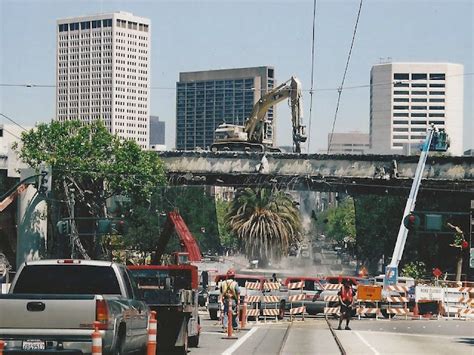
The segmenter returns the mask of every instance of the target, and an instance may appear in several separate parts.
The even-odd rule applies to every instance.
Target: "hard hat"
[[[227,272],[227,277],[234,277],[235,275],[235,270],[233,269],[229,269]]]

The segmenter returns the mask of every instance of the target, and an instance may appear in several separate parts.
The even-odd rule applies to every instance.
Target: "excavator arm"
[[[176,211],[172,211],[167,213],[167,219],[159,237],[154,263],[159,262],[171,237],[174,232],[178,236],[182,249],[189,254],[189,261],[201,261],[201,251],[194,237],[189,230],[181,215]]]
[[[300,143],[306,141],[306,138],[304,134],[304,126],[302,126],[302,101],[301,84],[297,78],[291,77],[290,79],[273,89],[269,92],[262,96],[254,106],[251,114],[246,121],[244,130],[247,134],[249,142],[258,143],[263,143],[265,136],[265,115],[270,107],[277,104],[285,99],[289,98],[292,115],[293,137],[293,142],[298,151],[296,152],[300,152]]]

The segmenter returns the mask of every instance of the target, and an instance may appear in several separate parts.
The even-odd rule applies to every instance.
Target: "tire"
[[[199,346],[199,342],[200,336],[198,335],[194,336],[192,336],[188,338],[188,343],[189,347],[195,348]]]
[[[285,313],[285,301],[281,301],[280,306],[278,318],[280,320],[284,319]]]
[[[396,314],[388,313],[386,309],[382,309],[381,312],[384,318],[388,319],[389,318],[393,318],[397,315]]]
[[[211,320],[218,320],[217,310],[209,310],[209,315]]]
[[[116,345],[112,352],[113,354],[114,355],[121,355],[125,354],[125,330],[125,326],[121,325],[119,328],[118,336]]]

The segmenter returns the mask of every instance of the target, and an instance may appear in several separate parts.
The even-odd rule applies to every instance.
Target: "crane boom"
[[[301,152],[301,143],[306,141],[305,128],[302,124],[302,94],[300,81],[294,76],[262,96],[255,104],[250,115],[246,120],[244,126],[228,124],[222,124],[216,129],[215,142],[211,147],[212,151],[221,150],[267,150],[279,151],[279,149],[272,146],[272,141],[267,138],[272,122],[266,121],[265,117],[269,108],[277,104],[285,99],[289,99],[291,109],[293,133],[292,138],[295,152]]]
[[[428,130],[427,135],[423,144],[420,156],[409,195],[407,200],[399,230],[395,247],[393,253],[391,261],[386,270],[386,275],[384,280],[386,285],[397,283],[398,275],[398,266],[402,257],[408,233],[408,230],[404,224],[404,218],[414,210],[417,196],[421,182],[426,161],[430,150],[445,151],[449,145],[444,132],[442,141],[438,145],[438,130],[432,125]]]

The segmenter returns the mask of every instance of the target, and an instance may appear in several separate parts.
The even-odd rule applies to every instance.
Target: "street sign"
[[[382,287],[380,286],[358,285],[357,290],[357,300],[360,301],[381,301],[382,297]]]
[[[440,287],[420,286],[416,286],[415,289],[415,300],[416,302],[423,301],[443,301],[444,296],[444,292],[442,288]]]
[[[398,267],[396,266],[387,266],[384,281],[384,286],[392,285],[396,285],[398,280]]]

